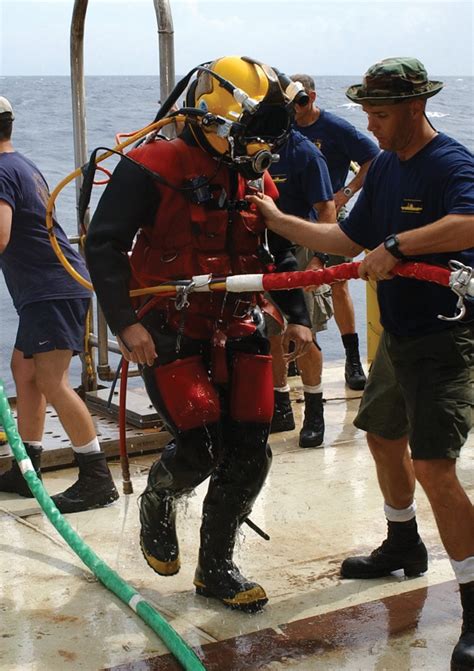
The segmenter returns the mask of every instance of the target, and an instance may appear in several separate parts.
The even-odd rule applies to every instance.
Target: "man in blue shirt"
[[[346,205],[362,186],[370,164],[379,151],[375,143],[346,120],[318,107],[315,102],[317,98],[314,79],[307,74],[294,74],[291,79],[302,83],[308,96],[302,99],[303,104],[295,104],[295,122],[297,129],[319,148],[326,159],[332,186],[338,220],[341,221],[346,215]],[[354,308],[347,281],[334,283],[332,289],[335,319],[338,326],[346,353],[345,379],[350,389],[359,390],[364,388],[366,378],[360,361],[358,337],[356,330]],[[359,163],[360,169],[350,182],[346,185],[351,162]],[[352,260],[338,255],[329,257],[328,265],[331,266]]]
[[[306,138],[293,128],[284,146],[279,149],[280,160],[271,165],[269,171],[279,191],[278,205],[283,212],[297,215],[309,220],[336,221],[336,217],[331,184],[325,159],[320,151]],[[319,447],[323,444],[324,434],[323,391],[321,378],[323,361],[321,350],[316,339],[316,332],[325,328],[325,321],[322,317],[320,308],[321,296],[309,289],[305,294],[306,302],[312,325],[313,343],[298,360],[298,368],[302,378],[305,403],[304,421],[299,436],[299,446],[305,448]],[[271,427],[271,433],[290,430],[295,428],[287,381],[287,366],[284,335],[273,334],[270,321],[268,334],[271,346],[274,385],[275,409]],[[300,270],[315,270],[322,267],[321,255],[298,246],[296,254]]]
[[[417,532],[414,495],[416,479],[421,484],[431,505],[443,543],[459,584],[463,611],[462,634],[452,654],[451,671],[474,669],[474,508],[456,475],[456,460],[471,428],[471,412],[474,405],[472,382],[474,375],[474,304],[469,301],[464,318],[456,321],[439,320],[437,314],[452,316],[456,311],[456,295],[449,289],[432,283],[392,276],[394,264],[409,259],[445,266],[453,259],[474,268],[474,162],[472,154],[458,142],[435,130],[425,115],[426,99],[440,91],[443,83],[429,80],[424,66],[415,58],[388,58],[368,69],[362,84],[348,88],[347,97],[361,105],[368,118],[368,127],[384,150],[371,164],[362,192],[350,215],[338,226],[321,223],[317,227],[279,212],[271,201],[263,196],[250,198],[261,208],[270,229],[308,247],[354,256],[366,247],[371,250],[361,263],[359,273],[362,278],[378,280],[378,296],[384,330],[354,424],[367,432],[368,444],[376,463],[378,480],[385,502],[384,509],[388,524],[388,537],[371,555],[347,558],[340,569],[345,578],[378,578],[401,568],[409,577],[427,570],[427,551]]]
[[[18,430],[34,467],[39,477],[46,408],[46,401],[53,406],[63,427],[71,441],[76,461],[79,467],[79,478],[71,487],[52,497],[60,512],[71,513],[107,505],[119,497],[98,441],[94,424],[85,404],[69,383],[68,372],[72,356],[84,350],[85,321],[90,301],[90,292],[75,281],[66,271],[53,251],[45,224],[46,206],[49,196],[46,181],[35,165],[25,156],[14,150],[11,138],[14,115],[11,104],[0,96],[0,267],[19,317],[19,324],[11,362],[17,397]],[[10,470],[0,475],[0,491],[15,493],[27,497],[32,495],[15,459]],[[83,259],[71,246],[63,230],[55,220],[55,235],[63,254],[80,275],[89,277]]]

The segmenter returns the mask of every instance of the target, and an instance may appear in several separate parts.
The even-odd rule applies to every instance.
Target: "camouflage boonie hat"
[[[443,82],[437,81],[429,81],[426,70],[419,60],[410,57],[387,58],[370,67],[364,76],[363,84],[350,86],[346,92],[346,96],[351,100],[357,103],[380,104],[380,105],[396,103],[421,98],[425,99],[438,93],[443,88]]]

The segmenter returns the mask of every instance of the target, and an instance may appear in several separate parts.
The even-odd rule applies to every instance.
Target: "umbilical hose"
[[[142,595],[127,583],[113,570],[87,545],[62,516],[46,491],[41,481],[37,476],[19,435],[7,399],[2,381],[0,379],[0,422],[3,426],[15,459],[30,489],[47,517],[62,537],[75,553],[101,582],[122,601],[134,611],[160,638],[170,651],[182,665],[186,671],[207,671],[194,652],[171,626]]]

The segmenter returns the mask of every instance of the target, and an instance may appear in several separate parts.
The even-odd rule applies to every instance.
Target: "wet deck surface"
[[[239,540],[235,559],[247,576],[260,581],[271,599],[263,612],[254,616],[236,613],[213,601],[195,595],[192,583],[198,548],[200,508],[206,489],[205,483],[180,507],[178,524],[183,568],[176,577],[160,578],[145,563],[139,550],[137,497],[145,486],[148,469],[156,456],[132,457],[131,471],[135,493],[106,509],[66,516],[75,530],[116,571],[147,598],[196,651],[209,671],[265,670],[332,671],[394,671],[447,671],[452,648],[459,637],[461,611],[457,589],[424,493],[417,491],[419,527],[430,554],[429,572],[412,580],[399,575],[372,581],[340,580],[339,565],[347,554],[371,551],[385,535],[385,524],[373,464],[362,434],[350,424],[358,406],[357,394],[344,389],[342,367],[327,366],[324,373],[327,429],[324,449],[299,449],[296,431],[270,437],[275,459],[269,477],[251,518],[272,536],[267,543],[246,527]],[[0,669],[7,671],[93,671],[101,669],[173,671],[181,668],[152,631],[135,614],[94,579],[49,523],[35,502],[0,493]],[[474,438],[472,434],[459,462],[458,473],[469,495],[474,498]],[[45,487],[54,494],[75,480],[74,468],[45,473]],[[295,415],[299,416],[303,407],[297,379],[292,380]],[[111,463],[116,480],[120,482],[119,466]]]

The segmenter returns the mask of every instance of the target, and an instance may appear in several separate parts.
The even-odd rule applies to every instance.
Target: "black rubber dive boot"
[[[249,613],[260,611],[269,600],[262,586],[245,578],[232,560],[222,558],[208,557],[200,551],[199,556],[199,562],[195,573],[194,582],[197,595],[216,598],[229,608]]]
[[[119,498],[119,494],[115,486],[103,452],[94,452],[87,454],[74,453],[79,469],[78,480],[66,490],[51,497],[59,511],[63,513],[73,513],[107,506]]]
[[[275,433],[289,431],[295,429],[295,423],[290,398],[289,392],[282,392],[274,390],[274,399],[275,407],[270,429],[270,433]]]
[[[153,489],[153,483],[160,479],[157,471],[163,470],[163,466],[160,461],[156,461],[152,466],[149,473],[147,486],[140,499],[140,521],[141,525],[140,538],[140,544],[144,558],[150,567],[158,574],[164,576],[170,576],[178,573],[180,566],[179,548],[176,530],[176,500],[169,490]]]
[[[201,595],[216,598],[230,608],[246,612],[255,612],[261,610],[268,600],[263,587],[245,577],[239,570],[233,561],[233,553],[236,539],[240,526],[251,513],[252,507],[264,483],[271,464],[271,450],[267,443],[268,424],[229,422],[225,432],[226,450],[224,458],[211,477],[208,492],[204,501],[200,538],[199,561],[194,580],[197,593]]]
[[[268,598],[263,588],[259,584],[249,580],[242,574],[232,559],[236,535],[241,524],[236,520],[230,532],[222,524],[220,512],[213,506],[203,505],[203,521],[201,529],[201,548],[199,552],[199,560],[194,579],[197,595],[216,598],[229,608],[250,613],[260,611],[267,602]]]
[[[451,661],[451,671],[474,671],[474,581],[459,585],[462,605],[463,609],[463,620],[461,636],[453,651]]]
[[[363,390],[367,380],[360,359],[358,333],[342,335],[342,339],[346,353],[345,374],[345,379],[348,386],[351,390]]]
[[[362,556],[348,557],[341,565],[341,576],[345,578],[355,578],[366,579],[377,578],[390,575],[393,571],[403,569],[406,577],[411,577],[423,574],[427,569],[427,550],[418,533],[415,517],[407,522],[394,522],[388,521],[388,534],[381,546],[377,548],[368,556]]]
[[[25,479],[22,474],[17,462],[13,458],[11,467],[9,470],[0,475],[0,491],[15,493],[27,498],[35,498],[31,492]],[[40,479],[42,478],[40,469],[41,455],[43,448],[39,446],[34,446],[24,443],[25,449],[31,461],[37,475]]]
[[[303,425],[299,435],[299,446],[303,448],[318,447],[322,445],[324,438],[324,432],[325,428],[324,421],[324,413],[322,393],[310,393],[304,392],[305,404],[305,412]]]

